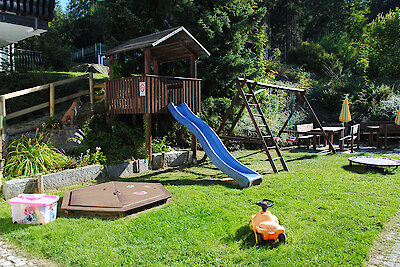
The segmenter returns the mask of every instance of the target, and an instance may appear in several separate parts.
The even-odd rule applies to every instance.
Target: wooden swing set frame
[[[279,160],[284,170],[288,171],[288,168],[281,154],[280,149],[272,133],[256,96],[261,93],[267,90],[282,90],[291,92],[295,94],[295,106],[292,110],[287,119],[278,133],[278,138],[283,133],[298,106],[300,101],[304,102],[310,111],[318,126],[327,141],[331,152],[334,154],[335,150],[323,127],[308,100],[306,96],[306,91],[302,89],[288,87],[264,83],[242,78],[237,78],[236,81],[237,92],[220,125],[216,132],[220,137],[221,139],[226,140],[262,144],[272,168],[275,173],[279,171],[274,161]],[[247,110],[255,128],[258,137],[238,136],[233,135],[233,131],[245,109]],[[228,130],[225,135],[222,132],[225,126],[229,124],[227,119],[232,115],[236,116],[233,120]],[[242,99],[243,103],[238,113],[236,114],[232,114],[234,107],[238,104],[240,99]],[[273,158],[269,150],[274,150],[278,157]],[[262,128],[265,128],[267,135],[263,135]],[[257,117],[261,121],[261,125],[257,119]],[[260,89],[256,90],[258,86]]]

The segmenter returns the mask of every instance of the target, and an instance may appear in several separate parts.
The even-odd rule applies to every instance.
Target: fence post
[[[90,106],[92,114],[93,114],[94,110],[94,89],[93,74],[91,71],[89,74],[89,85],[90,101]]]
[[[55,87],[53,83],[50,83],[50,117],[54,117],[55,109]]]
[[[43,177],[43,175],[44,174],[40,173],[38,174],[37,175],[37,179],[38,193],[40,194],[44,193]]]

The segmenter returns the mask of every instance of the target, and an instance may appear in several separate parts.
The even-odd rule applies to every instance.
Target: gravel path
[[[0,267],[13,267],[26,266],[33,267],[56,266],[58,265],[53,262],[47,261],[48,260],[38,259],[34,259],[23,256],[19,253],[17,251],[13,246],[0,237]]]
[[[397,215],[386,225],[384,230],[379,237],[375,240],[373,249],[370,255],[369,261],[368,261],[366,266],[370,267],[385,266],[396,267],[400,267],[400,211],[398,211]]]

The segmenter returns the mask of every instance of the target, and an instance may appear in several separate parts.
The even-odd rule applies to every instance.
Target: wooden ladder
[[[244,102],[240,110],[236,115],[236,118],[234,119],[230,128],[228,131],[227,136],[221,136],[221,138],[230,140],[247,141],[261,143],[267,155],[269,161],[274,172],[277,173],[278,169],[275,163],[276,160],[279,160],[283,168],[283,170],[288,171],[288,168],[284,159],[281,153],[279,146],[276,141],[269,127],[262,110],[256,97],[256,92],[255,94],[254,89],[258,83],[253,83],[252,85],[248,85],[249,90],[250,91],[246,93],[243,89],[246,82],[245,80],[242,84],[239,80],[236,80],[238,89],[238,91],[235,97],[232,101],[231,105],[224,117],[223,121],[217,131],[217,134],[220,134],[223,128],[227,123],[227,118],[231,115],[233,108],[236,104],[240,96],[242,97]],[[243,137],[239,137],[229,136],[232,132],[239,119],[245,108],[246,108],[248,112],[256,130],[258,136],[258,140],[255,138]],[[270,150],[275,150],[277,157],[273,158],[271,154]],[[267,134],[265,136],[260,128],[265,128]],[[262,125],[257,122],[257,119],[261,120]]]

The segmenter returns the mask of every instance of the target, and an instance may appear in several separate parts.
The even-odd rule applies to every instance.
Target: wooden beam
[[[105,82],[101,83],[94,84],[94,88],[104,88],[105,86]]]
[[[197,58],[195,54],[191,54],[190,61],[190,69],[191,77],[196,78],[197,78]]]
[[[36,175],[37,179],[37,185],[38,193],[40,194],[44,193],[44,186],[43,179],[43,175],[44,174],[40,173]]]
[[[156,75],[160,74],[159,73],[159,64],[157,58],[153,58],[153,73]]]
[[[50,85],[50,102],[49,100],[50,106],[50,117],[54,117],[55,109],[55,87],[53,83],[51,84]]]
[[[290,87],[280,86],[272,84],[263,83],[254,81],[255,80],[251,80],[240,78],[236,78],[240,81],[245,81],[247,83],[256,83],[257,86],[260,86],[268,88],[283,90],[299,92],[305,92],[305,90],[303,89],[294,88]]]
[[[93,115],[94,109],[94,89],[93,74],[91,71],[89,74],[89,87],[90,103],[90,108]]]
[[[202,81],[202,79],[198,78],[193,78],[181,77],[165,76],[155,75],[149,74],[144,75],[147,77],[163,78],[167,79],[180,80],[197,81]]]
[[[145,115],[146,125],[146,130],[145,128],[146,134],[146,150],[148,154],[149,158],[149,164],[151,167],[152,161],[152,118],[150,113],[146,113]]]
[[[262,143],[262,141],[258,138],[254,138],[246,136],[227,136],[224,135],[220,136],[221,139],[233,141],[237,141],[251,143]]]
[[[240,110],[236,116],[236,117],[232,123],[232,124],[228,131],[227,132],[228,135],[230,135],[236,126],[245,108],[245,104],[243,104]]]
[[[113,78],[112,67],[115,62],[114,59],[114,55],[110,55],[112,56],[109,56],[110,65],[109,66],[109,79],[112,80]]]
[[[216,132],[218,134],[220,134],[232,111],[234,106],[235,106],[237,101],[239,97],[239,92],[237,92],[231,103],[231,104],[224,116],[220,125]]]
[[[190,67],[190,69],[191,77],[196,78],[197,78],[197,58],[195,54],[191,54]],[[191,137],[191,148],[193,155],[193,161],[196,162],[197,160],[197,140],[194,134],[192,132]]]
[[[150,48],[146,48],[144,51],[144,70],[145,74],[151,74],[151,52]]]
[[[46,102],[41,104],[40,104],[15,112],[9,114],[4,118],[7,120],[9,120],[20,116],[25,115],[38,110],[49,107],[50,106],[50,102]],[[85,91],[81,91],[74,94],[57,99],[55,99],[55,104],[57,104],[88,94],[90,92],[87,90]]]
[[[314,111],[311,105],[305,95],[306,94],[302,94],[301,96],[304,101],[310,110],[320,129],[323,134],[324,134],[325,140],[327,140],[329,147],[332,153],[334,154],[336,153],[335,149],[334,149],[332,144],[326,133],[323,129],[323,127]]]
[[[47,89],[51,86],[48,84],[44,84],[46,85],[42,85],[26,89],[18,91],[5,94],[3,96],[5,100],[13,98],[24,95],[35,92],[40,91],[46,89]]]
[[[50,88],[50,84],[44,84],[46,85],[42,85],[26,89],[20,90],[18,91],[5,94],[3,96],[5,100],[13,98],[31,93],[32,93],[46,89]],[[59,81],[53,82],[54,86],[57,86],[69,83],[74,81],[83,79],[88,77],[88,73],[84,75],[67,79]]]

